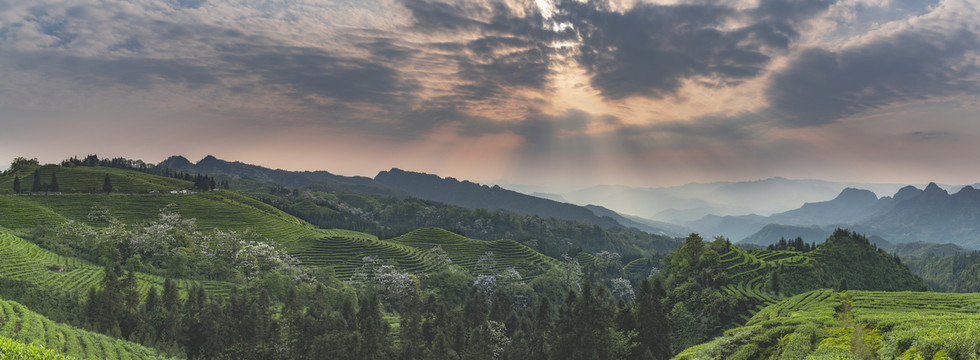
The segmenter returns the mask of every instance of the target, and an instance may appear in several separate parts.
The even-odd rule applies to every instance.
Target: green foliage
[[[35,347],[27,353],[42,356],[55,356],[42,358],[58,358],[53,353],[60,353],[76,358],[110,359],[121,358],[157,359],[164,358],[160,353],[152,349],[130,342],[56,323],[29,310],[21,304],[15,302],[0,300],[0,350],[0,358],[7,358],[4,352],[9,350],[17,354],[15,346],[7,338],[26,343],[31,343],[49,350],[48,355],[44,355]]]
[[[27,344],[15,341],[9,338],[0,336],[0,359],[11,360],[68,360],[75,359],[53,351],[48,350],[43,347],[32,344]]]
[[[903,257],[903,261],[912,272],[922,277],[928,285],[936,291],[949,292],[980,292],[980,251],[943,257],[932,256],[920,257]]]
[[[792,297],[767,307],[758,313],[744,326],[726,331],[724,335],[708,343],[685,349],[676,359],[717,359],[738,358],[750,350],[756,354],[753,358],[821,359],[874,357],[883,359],[936,358],[968,359],[976,356],[980,348],[980,339],[975,336],[980,330],[980,294],[951,294],[908,292],[849,291],[845,294],[824,290],[817,290]]]
[[[37,158],[29,159],[22,157],[16,157],[11,163],[10,170],[15,172],[28,169],[39,166],[39,162],[38,162]]]
[[[66,291],[81,295],[86,293],[103,281],[103,268],[86,261],[75,258],[60,256],[50,251],[45,250],[34,244],[0,229],[0,276],[25,281],[29,281],[45,288]],[[223,294],[228,292],[230,284],[221,282],[180,280],[178,285],[183,289],[199,283],[213,292]],[[159,285],[164,282],[164,278],[146,274],[138,274],[137,278],[141,294],[147,292],[150,286]]]

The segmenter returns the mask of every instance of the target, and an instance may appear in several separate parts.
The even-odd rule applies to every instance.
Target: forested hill
[[[470,208],[482,208],[491,210],[506,209],[522,214],[537,214],[541,216],[572,220],[608,227],[621,225],[612,219],[607,217],[600,217],[584,207],[536,197],[505,189],[498,186],[491,187],[467,181],[460,181],[454,178],[443,178],[436,175],[406,171],[399,169],[393,169],[378,173],[374,180],[389,187],[407,192],[417,197]]]
[[[278,169],[271,169],[260,166],[242,163],[237,161],[231,162],[215,158],[214,156],[208,155],[196,164],[192,163],[182,156],[172,156],[156,165],[160,168],[169,168],[176,171],[214,175],[222,175],[235,179],[242,179],[260,181],[288,187],[312,187],[324,191],[345,190],[390,195],[405,195],[399,192],[378,184],[371,178],[355,176],[351,177],[336,175],[326,171],[290,171]]]
[[[867,290],[908,291],[927,291],[927,285],[896,258],[875,247],[862,235],[839,229],[822,244],[814,248],[804,243],[789,244],[774,250],[758,250],[746,251],[720,238],[706,245],[698,236],[689,236],[683,245],[669,255],[667,263],[667,286],[672,289],[667,299],[673,307],[671,311],[675,349],[679,350],[710,339],[732,325],[741,324],[762,307],[775,303],[784,297],[822,288],[843,288]]]

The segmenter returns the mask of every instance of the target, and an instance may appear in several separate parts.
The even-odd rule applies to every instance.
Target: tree
[[[109,174],[107,173],[104,180],[103,187],[102,185],[103,192],[107,193],[107,194],[112,192],[113,191],[113,187]]]
[[[57,175],[53,172],[52,171],[51,179],[50,183],[48,187],[49,191],[54,192],[58,192],[59,190],[59,185],[56,176]]]
[[[663,302],[666,294],[660,278],[652,279],[644,279],[641,283],[639,292],[634,303],[639,345],[636,349],[642,354],[649,350],[655,359],[668,359],[672,353],[671,349],[670,330],[666,312]]]
[[[31,190],[32,193],[40,192],[42,187],[40,179],[39,171],[35,170],[33,174],[33,180]]]
[[[19,177],[16,174],[14,180],[13,184],[13,188],[15,193],[20,193],[21,189],[21,186]]]
[[[36,158],[31,159],[27,159],[23,157],[18,157],[13,160],[11,164],[10,169],[15,172],[32,166],[37,166],[40,164]]]
[[[779,294],[780,290],[780,281],[778,275],[778,271],[773,271],[771,275],[770,284],[771,291],[774,293]]]
[[[837,288],[836,291],[838,292],[842,292],[847,290],[847,282],[845,278],[841,278]]]

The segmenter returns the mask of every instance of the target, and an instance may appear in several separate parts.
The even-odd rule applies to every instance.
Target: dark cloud
[[[435,32],[470,30],[477,29],[485,26],[486,24],[471,17],[479,14],[481,9],[463,5],[458,3],[447,3],[434,1],[420,0],[403,0],[402,3],[412,14],[414,21],[414,29]]]
[[[487,6],[451,4],[424,0],[402,0],[403,4],[412,14],[414,20],[412,30],[425,32],[436,31],[465,31],[477,39],[453,42],[442,42],[429,45],[438,49],[451,52],[445,59],[448,63],[455,64],[458,71],[455,77],[462,82],[454,90],[460,102],[481,101],[511,97],[515,89],[543,90],[551,73],[552,42],[557,36],[546,27],[545,20],[539,11],[533,6],[521,9],[523,13],[520,17],[504,3],[493,3]]]
[[[835,52],[822,49],[805,50],[784,70],[774,76],[766,94],[773,112],[784,124],[792,126],[809,126],[827,124],[844,117],[892,104],[921,99],[974,92],[980,89],[975,79],[978,69],[974,65],[962,63],[966,55],[980,49],[980,42],[976,34],[963,30],[947,34],[915,29],[903,31],[890,37],[875,40],[868,44]]]
[[[139,89],[149,89],[158,82],[176,83],[194,89],[220,84],[219,78],[215,76],[209,68],[181,60],[145,59],[131,58],[109,59],[101,59],[73,56],[68,56],[52,53],[30,53],[6,57],[13,60],[13,65],[20,70],[30,70],[71,79],[85,88],[111,88],[119,85]]]
[[[183,8],[192,9],[197,9],[201,7],[207,0],[165,0],[165,2],[169,4],[173,7],[177,9],[185,9]]]
[[[402,79],[398,70],[388,66],[362,59],[339,57],[322,50],[314,48],[275,46],[255,46],[240,44],[238,45],[218,48],[222,54],[220,58],[231,68],[227,70],[246,75],[259,75],[265,81],[255,85],[262,86],[269,84],[280,86],[286,92],[301,98],[314,95],[350,102],[385,104],[404,101],[411,91],[417,89],[417,84]]]
[[[579,62],[590,72],[592,85],[600,90],[603,97],[614,100],[635,96],[659,98],[675,94],[685,79],[698,78],[717,79],[717,83],[726,86],[737,84],[742,80],[759,76],[771,58],[764,51],[768,48],[785,49],[798,35],[791,24],[807,18],[827,8],[827,1],[810,2],[806,5],[793,5],[805,2],[764,1],[758,9],[745,13],[724,6],[712,5],[673,5],[669,6],[641,3],[624,12],[611,11],[595,3],[570,2],[562,3],[560,20],[573,24],[581,39]],[[749,25],[735,30],[721,30],[723,23],[749,15],[754,21]]]
[[[383,60],[387,62],[395,62],[404,61],[421,52],[419,50],[395,44],[396,40],[390,38],[380,37],[372,39],[368,42],[360,45],[361,47],[370,51],[372,56],[376,59]]]

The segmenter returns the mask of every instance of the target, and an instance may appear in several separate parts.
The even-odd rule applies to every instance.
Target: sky
[[[155,163],[177,154],[195,161],[207,155],[288,170],[325,170],[340,174],[369,176],[393,167],[485,182],[566,185],[615,184],[645,186],[782,177],[866,182],[971,184],[980,181],[980,20],[980,1],[863,0],[636,1],[632,0],[345,0],[339,1],[125,0],[0,0],[0,159],[27,156],[54,163],[73,155],[121,156]]]

